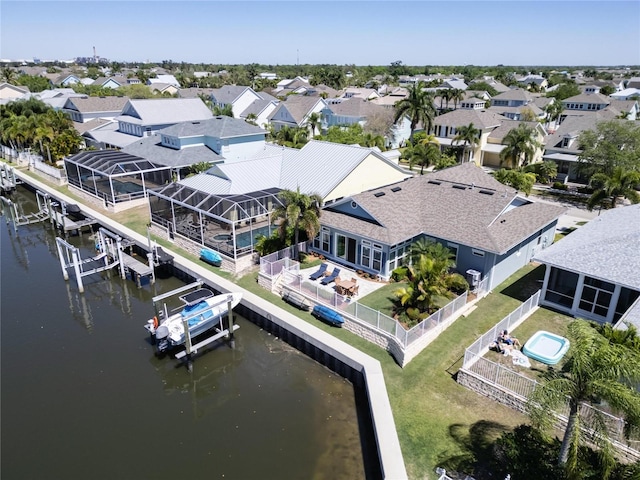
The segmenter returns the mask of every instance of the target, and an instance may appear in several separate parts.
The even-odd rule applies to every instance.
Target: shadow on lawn
[[[542,283],[544,279],[545,271],[545,265],[539,265],[533,270],[498,293],[508,296],[523,302],[530,298],[534,293],[542,288]]]
[[[461,424],[452,424],[449,428],[449,434],[463,452],[449,456],[447,452],[443,452],[438,459],[439,465],[447,469],[447,474],[455,478],[452,472],[459,472],[465,478],[461,472],[472,473],[478,479],[490,477],[489,464],[493,454],[492,450],[495,440],[504,433],[511,430],[509,426],[494,422],[482,420],[471,425]]]

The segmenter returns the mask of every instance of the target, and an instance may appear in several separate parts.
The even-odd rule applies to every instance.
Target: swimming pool
[[[542,363],[549,365],[555,365],[560,361],[569,349],[570,343],[568,339],[564,337],[542,330],[535,333],[525,344],[522,349],[522,352],[529,357]]]

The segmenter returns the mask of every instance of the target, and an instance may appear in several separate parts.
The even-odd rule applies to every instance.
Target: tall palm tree
[[[6,66],[1,68],[0,71],[0,79],[4,82],[11,84],[15,84],[14,82],[16,81],[18,76],[16,70],[8,66]]]
[[[412,170],[413,165],[417,165],[421,167],[420,174],[422,176],[424,172],[424,168],[435,164],[440,156],[440,152],[438,147],[431,143],[427,144],[419,143],[416,146],[412,147],[410,153],[408,154],[410,170]]]
[[[280,238],[286,241],[288,232],[291,228],[294,238],[293,244],[296,251],[296,258],[298,253],[297,248],[299,241],[299,234],[300,230],[304,231],[308,240],[315,238],[320,230],[320,219],[322,200],[321,196],[317,194],[312,194],[308,195],[300,192],[299,186],[296,191],[288,190],[282,190],[278,195],[281,205],[276,208],[273,215],[273,219],[274,223],[280,220],[279,229]]]
[[[221,115],[223,116],[227,116],[233,118],[234,116],[233,111],[233,107],[231,104],[227,104],[223,107],[216,104],[213,108],[213,114],[217,116]]]
[[[579,319],[568,324],[568,334],[571,346],[562,369],[548,371],[544,383],[539,383],[528,400],[528,411],[535,425],[545,428],[550,428],[556,418],[549,413],[568,404],[569,414],[557,462],[566,468],[569,478],[581,478],[578,469],[578,448],[581,443],[596,443],[600,448],[605,465],[611,465],[612,453],[607,434],[607,425],[603,418],[596,416],[589,426],[597,431],[597,435],[588,437],[582,428],[583,417],[580,404],[596,400],[605,400],[613,410],[623,415],[633,423],[637,424],[640,419],[640,393],[635,389],[640,381],[640,353],[632,348],[612,342],[601,334],[587,322]],[[605,479],[609,475],[605,472]]]
[[[398,102],[395,106],[395,110],[394,123],[396,123],[405,116],[409,116],[411,123],[411,134],[410,138],[411,140],[419,123],[423,124],[426,134],[430,131],[433,125],[433,120],[437,114],[433,103],[434,97],[432,93],[424,90],[424,82],[419,82],[414,86],[409,86],[408,89],[409,94],[406,98]]]
[[[460,89],[451,89],[450,92],[450,99],[453,100],[454,104],[454,109],[458,108],[457,107],[457,103],[461,101],[465,98],[464,90]]]
[[[479,144],[481,136],[481,130],[475,127],[473,123],[469,123],[471,124],[457,128],[456,135],[453,140],[452,144],[458,145],[462,142],[462,149],[461,164],[464,160],[465,153],[469,150],[469,156],[468,161],[472,161],[472,150]]]
[[[536,138],[537,134],[534,128],[521,122],[517,127],[509,131],[504,137],[503,144],[507,146],[500,152],[500,165],[506,164],[509,167],[519,167],[528,165],[535,155],[537,149],[541,147],[541,143]]]
[[[257,116],[255,113],[251,113],[247,115],[245,119],[245,122],[255,126],[259,126],[257,124]]]
[[[622,169],[622,167],[615,167],[611,175],[603,173],[597,173],[592,176],[590,180],[590,186],[595,190],[586,204],[591,211],[596,205],[607,208],[614,208],[617,202],[621,198],[627,198],[632,204],[640,203],[640,193],[635,189],[640,183],[640,172]]]
[[[307,122],[307,126],[309,127],[310,131],[310,138],[313,138],[316,134],[317,128],[319,124],[320,126],[321,120],[321,114],[314,112],[308,117]]]

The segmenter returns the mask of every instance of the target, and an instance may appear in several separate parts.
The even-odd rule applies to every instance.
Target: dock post
[[[121,239],[118,235],[116,242],[116,247],[118,258],[119,263],[120,275],[122,279],[126,279],[126,274],[124,261],[122,253],[122,250]]]
[[[155,282],[154,260],[154,255],[152,250],[151,252],[147,253],[147,257],[150,269],[151,269],[151,284],[154,284]]]
[[[84,289],[80,270],[78,249],[74,248],[72,251],[72,255],[74,270],[78,286],[79,292],[82,293],[84,292]]]
[[[56,245],[58,253],[58,256],[61,264],[63,275],[64,280],[67,281],[69,280],[69,276],[66,268],[65,261],[61,247],[59,242],[57,238],[56,241]]]
[[[233,295],[227,295],[228,318],[228,329],[229,333],[228,336],[229,344],[232,349],[235,348],[234,332],[233,317],[232,305],[233,299]]]
[[[185,337],[186,356],[187,366],[187,370],[191,373],[193,370],[193,362],[191,357],[192,347],[191,338],[189,330],[188,320],[186,316],[183,320],[184,333]]]

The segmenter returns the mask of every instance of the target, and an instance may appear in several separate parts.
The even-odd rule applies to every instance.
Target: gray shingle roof
[[[537,254],[535,260],[554,266],[625,286],[640,291],[640,255],[638,249],[640,242],[640,205],[631,205],[605,211],[555,244]]]
[[[581,93],[581,94],[561,100],[563,104],[572,103],[582,103],[601,104],[605,104],[609,105],[611,103],[611,99],[599,93]]]
[[[502,140],[510,130],[517,128],[520,124],[524,124],[532,128],[536,129],[540,123],[536,122],[529,122],[513,120],[504,120],[502,125],[494,130],[489,134],[489,138],[498,140]]]
[[[483,250],[502,254],[548,224],[556,220],[565,208],[521,199],[512,188],[506,187],[471,163],[467,163],[444,170],[412,178],[400,183],[362,193],[343,200],[347,202],[354,201],[368,212],[378,221],[379,225],[332,210],[331,204],[322,213],[322,223],[343,230],[391,245],[404,241],[421,233]],[[524,205],[508,209],[514,203]],[[401,187],[394,193],[391,187]]]
[[[69,109],[72,104],[80,113],[87,113],[94,112],[98,113],[103,112],[121,112],[129,99],[128,97],[109,96],[107,97],[88,97],[70,98],[66,101]]]
[[[458,109],[439,116],[434,119],[434,125],[450,126],[457,127],[468,125],[472,122],[475,127],[483,129],[494,128],[500,125],[506,118],[503,116],[496,113],[482,110]]]
[[[140,138],[124,147],[121,151],[147,159],[156,164],[175,167],[187,166],[202,162],[207,162],[211,163],[224,161],[224,157],[217,154],[206,146],[195,146],[183,149],[173,149],[161,145],[161,135],[154,135],[146,137]]]
[[[266,135],[266,131],[243,120],[225,116],[218,116],[206,120],[183,122],[177,124],[163,129],[158,132],[173,136],[180,137],[201,136],[205,135],[217,138],[229,138],[260,134]]]
[[[213,89],[212,95],[216,102],[223,104],[231,104],[239,97],[250,87],[244,86],[227,85],[217,89]]]
[[[507,91],[503,92],[493,97],[493,99],[502,100],[512,100],[531,101],[533,98],[531,94],[527,91],[521,88],[517,88]]]
[[[305,117],[315,106],[319,102],[323,102],[323,100],[318,97],[314,97],[301,95],[290,95],[287,99],[279,104],[273,112],[269,115],[269,119],[272,119],[276,117],[278,111],[283,108],[289,112],[299,126],[301,124]]]
[[[362,117],[366,117],[371,114],[378,111],[387,111],[384,107],[377,105],[358,97],[354,97],[342,101],[338,103],[331,103],[328,108],[336,115],[341,116]]]
[[[122,115],[116,119],[128,122],[139,123],[145,125],[158,125],[209,119],[213,117],[212,113],[200,98],[171,98],[169,99],[130,99],[129,103],[136,113],[139,120],[135,117],[128,115]],[[128,110],[125,105],[124,111]]]
[[[240,115],[241,118],[246,118],[248,115],[253,114],[257,116],[266,108],[269,104],[278,102],[277,99],[274,101],[267,99],[257,99],[252,102]]]

